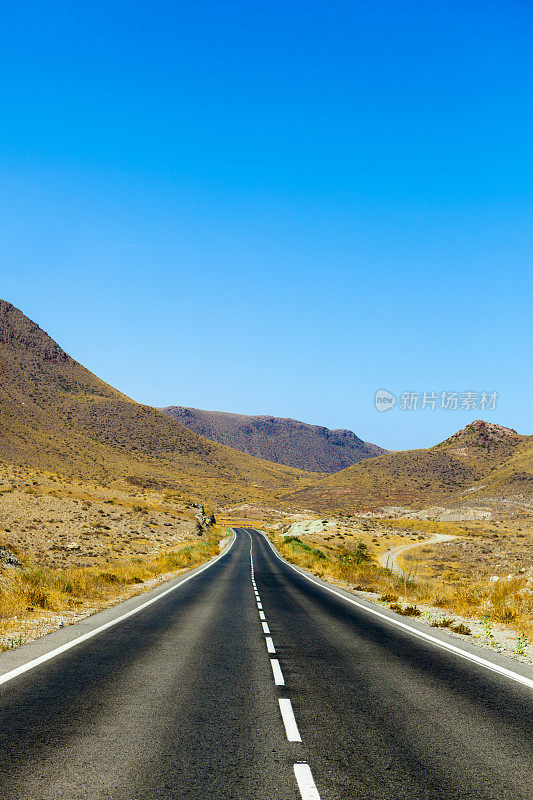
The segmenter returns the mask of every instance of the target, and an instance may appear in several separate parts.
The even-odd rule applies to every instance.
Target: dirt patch
[[[193,513],[159,493],[113,491],[108,488],[74,482],[57,481],[40,475],[22,476],[6,467],[0,467],[0,543],[10,548],[17,556],[30,561],[34,565],[46,567],[94,566],[119,558],[153,555],[161,549],[187,540],[193,534]]]

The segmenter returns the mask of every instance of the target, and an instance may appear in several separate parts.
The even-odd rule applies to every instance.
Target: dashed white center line
[[[279,705],[283,722],[288,740],[292,742],[301,742],[302,740],[297,726],[292,707],[291,701],[288,699],[279,698]]]
[[[295,777],[302,800],[321,800],[309,766],[306,762],[299,762],[293,765]],[[285,698],[278,699],[281,714],[288,742],[302,742],[290,700]],[[250,535],[250,552],[251,580],[264,634],[271,634],[267,622],[255,580],[252,550],[252,541]],[[275,686],[285,686],[285,680],[278,658],[271,658],[270,660]],[[268,654],[275,654],[276,650],[271,635],[266,635],[265,640]]]
[[[284,686],[285,682],[283,674],[278,659],[272,659],[270,660],[273,672],[275,685],[278,686]]]
[[[294,772],[302,800],[320,800],[320,796],[317,789],[309,765],[306,763],[303,762],[294,764]]]

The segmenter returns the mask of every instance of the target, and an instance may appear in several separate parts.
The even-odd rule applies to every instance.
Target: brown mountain
[[[141,484],[175,487],[193,496],[220,500],[271,496],[273,489],[302,486],[309,482],[309,477],[300,471],[262,461],[201,437],[159,410],[137,403],[102,381],[73,359],[37,325],[11,304],[0,299],[0,460],[66,475],[105,482],[129,480]]]
[[[418,505],[454,499],[469,489],[469,497],[518,494],[530,496],[533,490],[533,437],[520,435],[512,429],[477,420],[433,448],[389,453],[356,464],[292,495],[292,500],[312,508],[331,511],[337,509],[356,510],[376,508],[383,505]]]
[[[269,416],[250,416],[231,413],[208,411],[172,405],[161,410],[193,431],[209,439],[229,446],[243,452],[277,463],[314,472],[336,472],[362,460],[388,452],[376,445],[365,442],[348,430],[330,430],[324,427],[307,424],[296,420]]]

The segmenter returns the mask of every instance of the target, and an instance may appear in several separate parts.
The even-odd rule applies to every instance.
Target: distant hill
[[[364,441],[348,430],[332,430],[291,419],[268,416],[250,416],[224,412],[208,411],[172,405],[161,410],[198,434],[246,453],[281,464],[309,471],[334,473],[362,460],[385,453],[384,449]]]
[[[530,498],[533,493],[533,437],[519,435],[515,430],[477,420],[433,448],[388,453],[376,458],[366,460],[317,482],[313,487],[307,487],[291,496],[292,501],[322,511],[367,509],[387,505],[417,505],[460,498],[467,490],[469,497],[521,495]]]
[[[73,359],[35,323],[10,303],[0,299],[0,459],[15,464],[101,482],[126,480],[140,485],[176,488],[192,496],[225,500],[258,498],[282,488],[302,486],[309,482],[309,477],[300,471],[262,461],[201,437],[159,410],[137,403],[102,381]]]

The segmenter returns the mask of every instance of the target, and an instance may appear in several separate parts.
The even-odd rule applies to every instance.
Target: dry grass
[[[197,535],[197,507],[174,491],[128,485],[124,487],[104,486],[77,479],[65,480],[50,472],[40,472],[0,462],[0,554],[0,649],[6,649],[46,633],[63,624],[70,624],[96,611],[154,586],[165,576],[197,565],[216,553],[222,533],[220,527],[205,527],[201,539]]]
[[[533,637],[533,581],[527,574],[514,576],[510,579],[502,579],[494,583],[487,580],[472,581],[462,580],[451,582],[441,579],[418,581],[400,576],[380,566],[373,560],[360,559],[356,545],[321,550],[295,537],[273,538],[274,544],[286,559],[323,578],[344,582],[352,588],[372,592],[379,592],[382,597],[396,599],[400,596],[408,603],[422,602],[465,617],[478,617],[490,622],[504,623],[529,637]]]
[[[167,493],[130,488],[126,491],[77,481],[59,481],[56,476],[27,471],[0,464],[0,545],[13,551],[25,563],[43,568],[90,567],[103,567],[106,563],[140,556],[146,559],[186,543],[194,533],[196,521],[194,515],[199,510]]]
[[[394,520],[391,524],[397,529],[419,533],[422,532],[431,535],[440,534],[460,536],[464,534],[468,530],[468,526],[450,522],[443,522],[436,520],[427,520],[403,518],[399,518]],[[378,521],[378,526],[382,526],[385,524]]]
[[[133,558],[107,565],[103,568],[87,567],[47,568],[27,566],[22,569],[4,569],[0,571],[0,637],[12,634],[20,628],[21,620],[38,622],[40,617],[48,613],[79,612],[88,607],[94,611],[142,590],[145,582],[195,567],[215,555],[219,549],[219,543],[223,535],[221,529],[216,528],[200,540],[179,549],[163,552],[149,559]],[[11,639],[6,647],[11,647]]]

